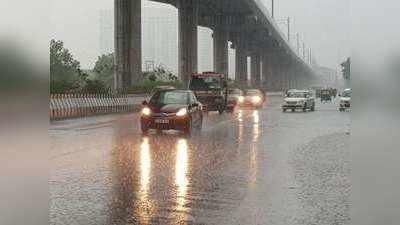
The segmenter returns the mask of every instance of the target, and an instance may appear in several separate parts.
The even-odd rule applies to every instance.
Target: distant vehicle
[[[342,94],[338,95],[340,96],[339,111],[343,112],[344,111],[347,109],[350,109],[351,105],[351,89],[345,89]]]
[[[193,92],[188,90],[161,90],[154,93],[148,102],[144,100],[140,119],[142,132],[145,134],[151,129],[164,130],[179,130],[189,134],[191,133],[193,128],[201,129],[203,118],[202,105],[196,98]]]
[[[228,99],[227,110],[230,111],[234,111],[235,108],[238,104],[239,99],[242,98],[243,98],[243,92],[242,90],[237,88],[233,88],[228,90]]]
[[[260,90],[256,89],[248,89],[247,91],[246,89],[244,96],[240,98],[239,99],[239,106],[244,107],[253,107],[260,108],[262,107],[264,103],[266,98],[264,93]]]
[[[192,74],[189,85],[189,89],[193,91],[200,102],[204,105],[204,109],[208,111],[217,111],[221,114],[227,109],[228,101],[228,88],[227,77],[223,74],[212,72],[206,72],[198,74]]]
[[[302,109],[305,113],[308,109],[312,111],[315,111],[315,99],[310,92],[311,91],[305,90],[288,90],[286,94],[282,108],[283,112],[285,112],[289,109],[293,112],[297,109]]]
[[[331,102],[332,100],[332,93],[331,89],[324,89],[320,91],[320,98],[321,102],[329,102],[327,101]]]

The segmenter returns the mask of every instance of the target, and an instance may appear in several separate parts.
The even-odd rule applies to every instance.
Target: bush
[[[92,80],[86,80],[86,84],[85,85],[82,89],[81,92],[84,93],[96,94],[100,93],[104,94],[105,93],[110,93],[111,91],[111,90],[103,81],[96,79]]]
[[[112,87],[113,82],[114,64],[114,55],[115,54],[111,53],[110,54],[104,55],[99,56],[97,60],[93,69],[94,77],[98,80],[102,81],[106,86],[111,87]]]

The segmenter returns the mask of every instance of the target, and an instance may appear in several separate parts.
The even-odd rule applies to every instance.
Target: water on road
[[[53,122],[49,130],[52,149],[50,184],[51,205],[50,210],[50,224],[82,224],[86,225],[117,224],[272,224],[303,224],[298,219],[310,212],[305,211],[304,203],[299,196],[301,184],[293,168],[293,155],[303,146],[324,136],[345,133],[349,128],[350,118],[348,113],[338,112],[337,103],[317,104],[316,112],[293,112],[283,113],[280,108],[282,97],[270,97],[265,107],[259,110],[243,109],[230,114],[209,113],[205,118],[202,132],[196,132],[189,137],[177,132],[170,131],[142,136],[139,127],[139,114],[112,115]]]

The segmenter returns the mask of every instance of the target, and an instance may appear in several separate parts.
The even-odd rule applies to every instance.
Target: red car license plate
[[[163,119],[157,119],[156,118],[155,123],[164,124],[169,124],[169,120]]]

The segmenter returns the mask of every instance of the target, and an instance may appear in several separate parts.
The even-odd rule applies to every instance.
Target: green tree
[[[145,72],[143,75],[144,78],[153,82],[157,81],[168,82],[174,82],[178,81],[178,77],[171,72],[166,69],[161,65],[158,65],[154,70],[149,72]]]
[[[93,71],[95,74],[97,79],[101,81],[106,85],[111,88],[113,83],[114,63],[114,55],[115,54],[111,53],[105,55],[99,56],[95,64]]]
[[[61,41],[52,39],[50,43],[50,88],[51,92],[64,92],[72,90],[79,87],[81,71],[79,61],[75,60],[72,54],[69,50],[64,47],[64,43]]]

